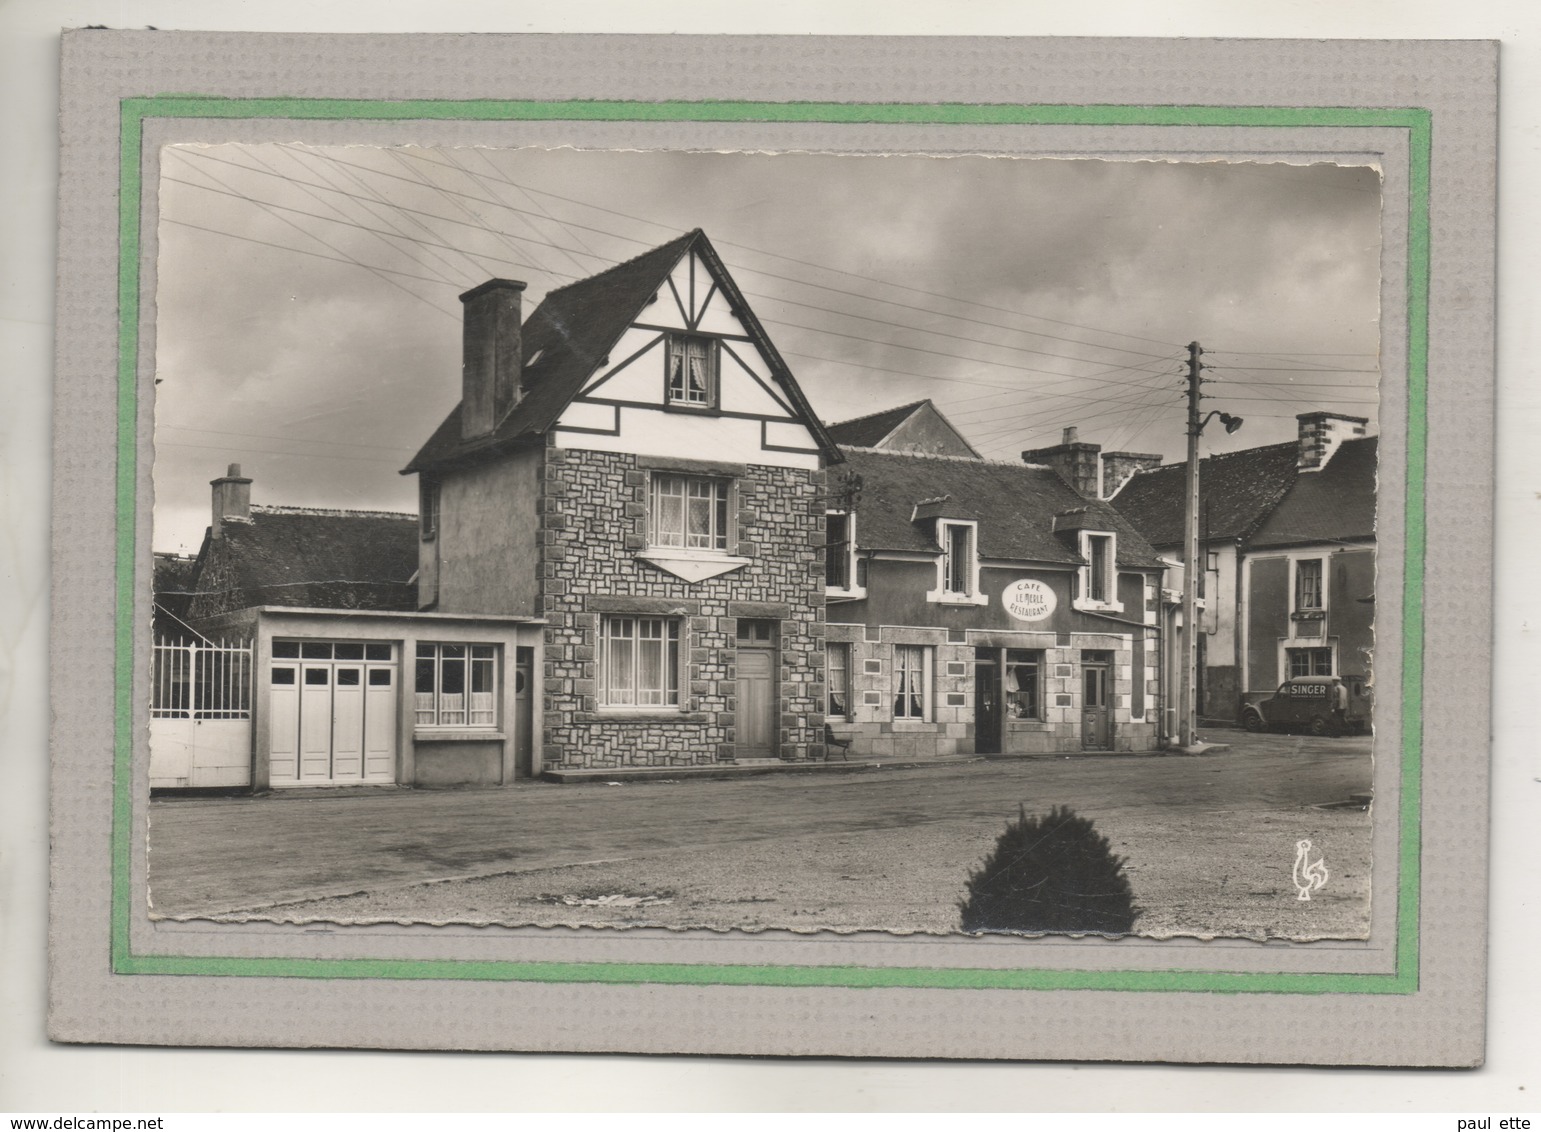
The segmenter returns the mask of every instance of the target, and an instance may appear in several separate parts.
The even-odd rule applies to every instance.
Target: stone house
[[[439,614],[524,616],[542,620],[540,764],[554,771],[818,758],[823,755],[825,466],[842,458],[704,233],[696,230],[606,271],[553,291],[524,319],[521,282],[494,279],[465,294],[463,398],[403,471],[418,476],[421,498],[417,608]]]

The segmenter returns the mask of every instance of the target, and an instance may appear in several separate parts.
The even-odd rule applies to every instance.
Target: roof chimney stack
[[[231,522],[251,523],[250,486],[253,480],[241,476],[240,464],[230,463],[225,476],[210,481],[212,489],[212,515],[211,528],[212,538],[221,538],[224,524]]]
[[[1316,471],[1326,466],[1341,443],[1346,440],[1366,436],[1367,418],[1354,417],[1325,411],[1297,415],[1299,446],[1297,465],[1298,471]]]
[[[1094,499],[1099,497],[1100,464],[1099,459],[1100,445],[1077,441],[1077,427],[1072,426],[1064,429],[1061,444],[1055,447],[1023,451],[1022,458],[1026,463],[1047,465],[1055,470],[1065,482],[1085,498]]]
[[[490,435],[522,396],[522,292],[526,286],[524,282],[493,278],[460,296],[463,306],[463,387],[461,413],[462,438],[468,440]]]

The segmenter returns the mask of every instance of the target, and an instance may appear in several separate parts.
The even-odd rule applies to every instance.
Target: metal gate
[[[183,643],[158,640],[153,644],[150,744],[150,786],[156,788],[249,786],[251,782],[251,754],[252,642]]]

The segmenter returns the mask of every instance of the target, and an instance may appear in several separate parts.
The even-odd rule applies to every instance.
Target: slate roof
[[[788,369],[700,228],[602,272],[551,291],[521,326],[523,357],[536,359],[522,371],[523,397],[489,435],[468,441],[461,438],[460,405],[454,409],[401,473],[410,474],[482,456],[544,433],[556,422],[589,377],[606,362],[615,343],[659,290],[680,260],[693,249],[714,269],[721,288],[762,351],[821,446],[836,460],[839,455]]]
[[[860,549],[907,550],[934,553],[939,550],[931,523],[911,521],[918,505],[929,501],[926,512],[979,521],[978,554],[982,557],[1071,565],[1083,564],[1073,534],[1054,534],[1055,516],[1082,510],[1095,519],[1097,527],[1117,532],[1117,564],[1134,568],[1153,568],[1161,566],[1151,546],[1109,504],[1084,498],[1068,486],[1053,469],[1023,464],[846,447],[847,470],[862,477],[861,494],[857,507],[856,540]]]
[[[1220,454],[1200,460],[1201,537],[1208,539],[1250,538],[1294,485],[1299,448],[1296,441]],[[1110,502],[1156,548],[1181,545],[1183,537],[1187,466],[1185,461],[1134,474]]]
[[[1255,548],[1363,540],[1375,537],[1375,521],[1378,445],[1377,436],[1342,441],[1325,467],[1315,472],[1300,472],[1292,488],[1249,543]]]
[[[851,419],[826,426],[830,436],[836,443],[843,446],[874,447],[917,410],[928,403],[925,399],[864,416]]]
[[[250,522],[226,521],[219,540],[206,537],[195,568],[194,593],[190,614],[196,618],[258,605],[399,610],[416,610],[416,586],[411,582],[418,568],[418,525],[416,516],[395,513],[252,506]]]

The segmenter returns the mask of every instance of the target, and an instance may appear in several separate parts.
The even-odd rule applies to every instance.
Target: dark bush
[[[1091,821],[1074,813],[1069,807],[1055,807],[1046,815],[1027,816],[1023,808],[1001,835],[991,855],[969,876],[967,898],[960,904],[962,929],[967,932],[1002,932],[1025,933],[1061,932],[1129,934],[1139,913],[1121,858],[1113,853],[1107,839],[1096,832]]]

